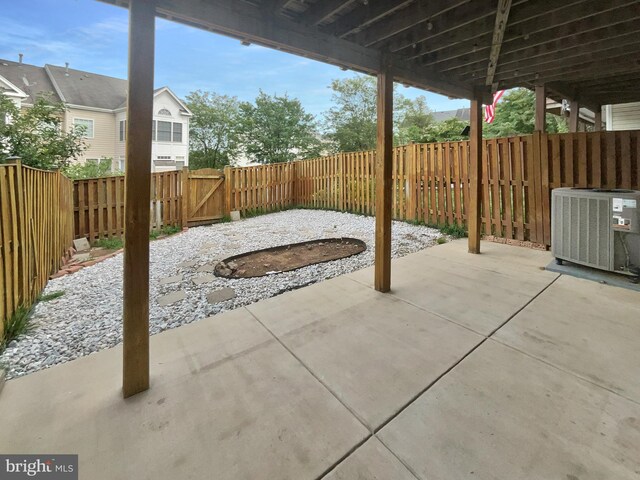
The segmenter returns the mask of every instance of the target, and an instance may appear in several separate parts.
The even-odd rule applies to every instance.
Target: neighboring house
[[[432,115],[435,122],[440,122],[455,118],[462,121],[466,122],[470,121],[470,108],[460,108],[460,109],[444,111],[437,112],[433,112]]]
[[[125,154],[127,81],[120,79],[53,65],[39,67],[0,59],[0,91],[10,98],[21,108],[28,108],[39,96],[46,95],[53,101],[62,101],[67,108],[63,124],[67,130],[81,125],[85,130],[85,139],[88,147],[79,162],[97,162],[103,159],[112,159],[112,169],[124,170]],[[189,140],[189,118],[192,114],[183,102],[166,86],[154,91],[154,113],[152,142],[152,171],[163,171],[179,169],[188,164]]]
[[[607,130],[633,130],[640,129],[640,102],[633,102],[635,103],[616,104],[603,107],[603,118],[606,122]]]

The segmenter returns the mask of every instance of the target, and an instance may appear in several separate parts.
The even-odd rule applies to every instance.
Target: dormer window
[[[163,108],[159,110],[158,113],[159,116],[171,116],[171,112],[167,109],[165,108]]]

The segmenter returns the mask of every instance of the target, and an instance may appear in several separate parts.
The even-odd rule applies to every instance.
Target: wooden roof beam
[[[640,23],[633,19],[629,22],[602,28],[591,32],[587,32],[561,39],[553,39],[546,43],[522,49],[517,51],[508,52],[504,46],[500,59],[500,70],[507,67],[514,66],[519,69],[534,62],[547,61],[549,56],[561,54],[564,56],[569,57],[593,51],[599,51],[615,45],[628,43],[630,39],[637,40],[637,31],[640,31]],[[486,59],[479,56],[466,55],[457,58],[455,63],[450,63],[443,69],[444,64],[440,64],[439,71],[455,74],[462,73],[461,78],[470,78],[474,72],[476,77],[481,76]]]
[[[299,20],[306,24],[315,26],[334,15],[344,8],[348,6],[356,0],[320,0],[313,4],[305,11],[300,15]]]
[[[403,32],[413,27],[426,30],[424,23],[430,20],[434,26],[446,24],[446,18],[443,22],[440,16],[455,11],[461,14],[469,10],[477,11],[479,6],[469,0],[434,0],[430,1],[424,0],[419,0],[409,7],[400,11],[386,19],[383,25],[379,24],[375,25],[356,35],[351,39],[355,42],[367,46],[371,46]],[[484,12],[488,9],[485,7],[480,7]],[[451,14],[448,18],[453,18],[456,16]]]
[[[416,0],[395,0],[388,2],[369,2],[361,5],[346,15],[330,25],[327,32],[342,38],[359,31],[387,16],[412,4]]]
[[[485,84],[489,86],[493,84],[495,72],[496,72],[498,62],[501,48],[507,24],[512,2],[511,0],[500,0],[498,9],[496,13],[495,25],[494,30],[491,49],[485,82]]]
[[[518,18],[527,9],[534,9],[547,4],[536,2],[516,10],[512,7],[513,11],[510,17],[510,25],[505,34],[502,51],[505,55],[514,51],[546,43],[551,39],[566,38],[589,31],[630,20],[640,15],[640,5],[637,0],[610,0],[605,3],[598,0],[589,0],[585,2],[575,2],[536,16],[520,22]],[[431,48],[430,52],[421,51],[420,45],[416,45],[417,54],[410,58],[422,57],[425,65],[439,65],[447,60],[447,65],[455,64],[457,57],[473,54],[473,42],[464,43],[460,38],[455,38],[456,44],[449,42],[452,46],[444,48]],[[476,51],[478,57],[482,56],[486,59],[488,48],[488,37],[484,36],[477,39],[478,47]]]
[[[504,80],[521,75],[525,72],[531,74],[544,76],[545,72],[553,71],[559,68],[566,68],[575,65],[579,65],[600,58],[602,62],[608,65],[612,56],[618,57],[622,54],[627,54],[632,55],[640,51],[640,39],[636,33],[635,38],[629,39],[626,43],[612,46],[599,50],[583,53],[577,55],[557,56],[552,59],[547,61],[529,62],[524,61],[513,64],[503,70],[502,69],[493,77],[498,81]]]

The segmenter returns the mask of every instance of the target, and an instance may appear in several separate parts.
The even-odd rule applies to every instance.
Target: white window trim
[[[89,118],[77,117],[73,117],[73,124],[74,128],[77,126],[75,122],[77,120],[82,120],[91,122],[92,126],[92,136],[84,135],[83,134],[83,138],[92,139],[96,138],[95,137],[95,123],[94,119]]]

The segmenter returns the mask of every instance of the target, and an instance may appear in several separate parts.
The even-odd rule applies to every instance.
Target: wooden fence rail
[[[121,237],[124,233],[124,176],[119,176],[99,178],[75,180],[73,197],[74,205],[74,238],[85,237],[92,241],[102,238]],[[158,230],[165,226],[182,226],[182,172],[176,171],[152,173],[151,197],[150,201],[151,219],[151,230]]]
[[[0,165],[0,320],[7,318],[21,305],[29,306],[45,286],[49,276],[61,266],[63,255],[72,246],[73,234],[73,182],[58,172],[47,172],[23,166],[18,163]],[[4,326],[0,322],[0,336]]]
[[[560,134],[542,134],[538,132],[531,135],[483,140],[483,186],[482,230],[484,235],[550,245],[550,201],[552,188],[571,186],[640,189],[640,131],[621,131]],[[269,211],[295,206],[338,210],[371,215],[375,214],[375,151],[366,151],[341,154],[283,164],[226,169],[227,209],[246,213],[254,210]],[[466,226],[469,196],[469,141],[416,144],[396,147],[393,152],[393,217],[398,220],[419,221],[434,225],[452,224]]]

